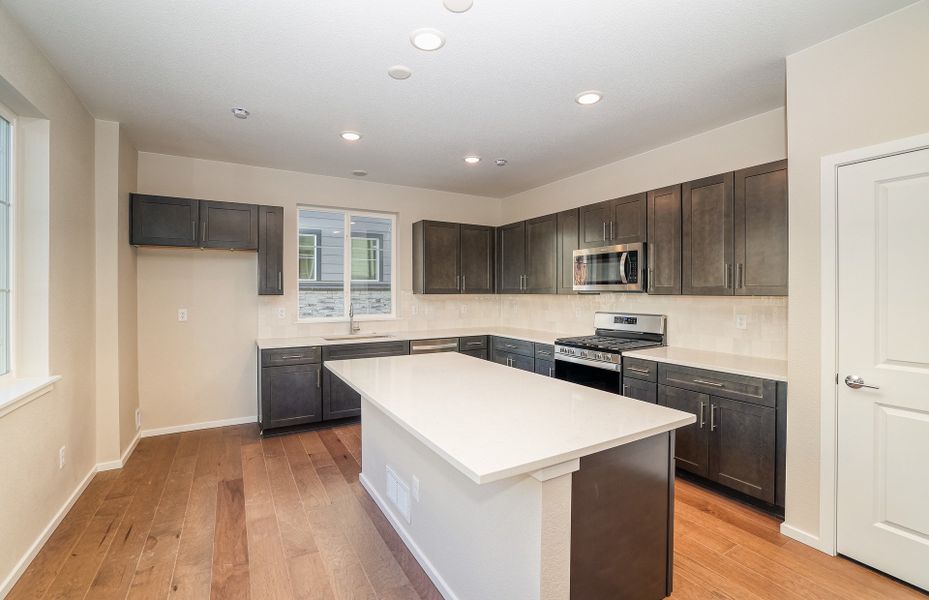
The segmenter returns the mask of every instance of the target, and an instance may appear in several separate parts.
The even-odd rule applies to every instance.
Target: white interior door
[[[838,373],[837,551],[924,589],[929,589],[929,150],[921,150],[839,168],[838,181]],[[850,380],[859,376],[864,388]]]

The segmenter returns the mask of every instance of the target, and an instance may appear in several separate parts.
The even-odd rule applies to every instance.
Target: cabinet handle
[[[205,241],[206,239],[207,225],[207,220],[204,220],[202,227],[202,233],[201,242]]]
[[[744,286],[744,277],[743,273],[744,271],[742,263],[738,263],[737,268],[737,288],[742,289]]]
[[[705,423],[705,403],[701,401],[699,404],[699,428],[703,430]]]
[[[731,279],[732,271],[730,262],[725,264],[725,269],[724,273],[725,277],[725,288],[728,289],[732,287]]]
[[[305,356],[301,354],[302,355],[287,355],[281,356],[281,360],[297,359],[301,359]]]
[[[196,240],[196,221],[191,220],[192,232],[192,237],[195,242]]]
[[[717,427],[715,417],[716,409],[719,407],[713,403],[710,408],[710,432],[715,431],[716,427]]]
[[[649,292],[654,292],[654,272],[653,268],[649,267],[647,272],[648,280],[647,284],[647,288]]]
[[[318,389],[321,387],[321,368],[316,370],[316,384]]]
[[[281,290],[282,288],[282,272],[279,271],[278,278],[278,289]]]
[[[459,292],[461,289],[461,279],[460,275],[456,275],[456,288]]]
[[[610,240],[614,240],[615,239],[614,232],[614,223],[611,219],[610,224]]]
[[[605,242],[608,238],[607,239],[606,228],[606,222],[604,222],[602,223],[603,227],[603,230],[602,237]]]
[[[461,279],[461,291],[465,293],[466,287],[466,276],[462,274]]]
[[[644,369],[632,366],[626,366],[627,370],[637,373],[644,374],[646,375],[650,373],[650,369]]]
[[[553,367],[549,367],[549,377],[554,377],[554,369]]]
[[[724,384],[722,383],[714,382],[701,379],[694,379],[693,382],[695,383],[712,386],[713,387],[723,388]]]

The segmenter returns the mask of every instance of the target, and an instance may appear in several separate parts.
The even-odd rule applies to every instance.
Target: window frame
[[[354,316],[355,322],[396,320],[398,315],[397,298],[398,231],[397,227],[398,217],[397,213],[369,211],[346,208],[305,204],[297,204],[297,255],[299,260],[300,215],[303,210],[336,214],[341,214],[343,218],[343,291],[345,300],[343,304],[343,314],[335,317],[300,317],[299,277],[297,284],[296,311],[297,323],[307,323],[348,322],[352,283],[364,283],[379,282],[383,273],[382,254],[386,249],[382,236],[372,237],[378,240],[377,278],[373,280],[352,280],[352,237],[369,238],[373,236],[364,235],[352,236],[351,227],[352,217],[367,217],[390,220],[390,240],[389,249],[392,262],[389,280],[391,302],[391,312],[383,314],[363,314]],[[320,257],[317,253],[317,264]]]
[[[364,240],[375,243],[374,254],[374,277],[370,279],[355,279],[353,273],[351,274],[352,282],[365,283],[380,282],[382,271],[382,235],[355,235],[351,236],[352,243],[355,239]],[[353,256],[351,260],[356,260]]]
[[[321,234],[318,230],[313,230],[307,233],[301,232],[298,227],[298,286],[300,282],[314,282],[319,281],[320,272],[319,249],[319,245]],[[313,262],[312,277],[308,279],[299,276],[299,261],[303,260],[301,253],[301,241],[304,236],[312,236],[314,239],[314,249]]]
[[[18,192],[17,188],[19,163],[17,159],[18,155],[17,134],[17,114],[0,102],[0,117],[9,123],[10,129],[9,162],[9,177],[7,230],[6,234],[8,246],[7,261],[7,314],[0,316],[8,321],[6,326],[7,334],[6,347],[7,359],[6,372],[0,374],[0,383],[15,379],[16,373],[15,347],[16,331],[16,308],[15,291],[17,279],[16,259],[17,235],[18,228],[16,219]]]

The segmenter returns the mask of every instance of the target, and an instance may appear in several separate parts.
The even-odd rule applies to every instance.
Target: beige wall
[[[129,194],[135,191],[137,185],[138,153],[128,137],[125,128],[120,125],[118,142],[119,148],[117,198],[117,256],[118,276],[116,284],[118,296],[118,328],[119,368],[118,372],[120,453],[124,453],[137,435],[135,413],[139,405],[138,376],[137,293],[137,253],[135,248],[129,245]]]
[[[929,132],[929,3],[924,1],[788,57],[788,151],[790,162],[790,311],[788,352],[790,385],[789,435],[787,458],[787,524],[816,537],[819,531],[820,399],[821,378],[832,376],[820,371],[820,169],[823,156],[917,134]]]
[[[366,323],[364,329],[405,329],[458,320],[461,304],[427,300],[412,322],[411,238],[408,234],[415,220],[438,219],[487,224],[498,223],[500,200],[198,159],[139,153],[139,192],[284,206],[285,212],[285,295],[281,297],[257,296],[257,261],[255,253],[152,249],[139,250],[138,272],[139,381],[144,430],[149,430],[209,421],[244,418],[256,415],[256,379],[255,338],[304,335],[345,330],[346,323],[309,325],[295,323],[296,309],[297,238],[296,207],[301,204],[392,212],[398,214],[398,321]],[[469,299],[466,322],[483,323],[497,315],[497,304],[493,297]],[[185,324],[177,321],[177,309],[188,308],[190,318]],[[284,320],[276,317],[279,306],[287,311]]]
[[[95,464],[94,337],[94,206],[93,186],[94,122],[74,93],[1,6],[0,9],[0,94],[14,88],[25,102],[8,102],[5,94],[1,100],[15,110],[31,109],[49,121],[48,201],[50,249],[48,316],[49,323],[48,364],[51,372],[63,376],[53,391],[0,418],[0,454],[3,458],[3,485],[0,489],[0,579],[8,575]],[[58,470],[58,447],[67,447],[67,465]],[[30,218],[45,211],[43,207],[33,207]]]

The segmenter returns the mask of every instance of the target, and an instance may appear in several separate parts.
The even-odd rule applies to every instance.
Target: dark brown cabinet
[[[684,294],[707,295],[731,295],[733,291],[734,240],[733,235],[733,173],[726,173],[683,184],[682,191],[682,290]]]
[[[262,369],[261,380],[261,398],[260,427],[263,430],[316,422],[322,419],[321,367],[319,363],[298,365],[266,367]]]
[[[647,237],[647,217],[646,194],[640,193],[616,199],[585,206],[579,209],[579,230],[580,236],[579,247],[584,248],[593,248],[617,244],[645,242]]]
[[[503,226],[497,229],[497,270],[498,274],[497,289],[498,293],[555,293],[557,285],[558,253],[557,215],[554,214]]]
[[[499,364],[531,372],[535,372],[535,362],[534,357],[497,350],[493,354],[493,361]]]
[[[535,373],[545,376],[550,377],[554,377],[554,361],[537,358],[535,360]]]
[[[639,400],[652,403],[657,403],[657,384],[653,382],[628,377],[624,377],[622,384],[622,395]]]
[[[283,284],[283,208],[272,206],[259,206],[258,224],[259,228],[258,263],[258,295],[283,295],[284,291]]]
[[[257,205],[227,202],[209,201],[199,201],[200,231],[199,244],[201,248],[231,249],[240,250],[256,250],[258,246],[258,219],[259,211]]]
[[[734,294],[739,295],[788,295],[788,206],[787,161],[785,160],[736,171],[734,177],[734,251],[735,273]]]
[[[709,450],[708,427],[706,421],[706,416],[710,404],[709,395],[697,392],[668,386],[660,385],[658,389],[658,404],[696,415],[696,423],[675,430],[675,457],[677,467],[703,477],[708,477],[710,463]]]
[[[573,252],[579,248],[579,209],[571,209],[557,214],[557,279],[556,292],[560,294],[572,294],[576,293],[573,288],[574,267]]]
[[[710,417],[710,455],[709,478],[721,484],[771,504],[775,503],[775,409],[717,397],[711,397]]]
[[[327,368],[323,370],[323,420],[359,416],[361,411],[361,399],[359,394],[339,378],[333,375]],[[322,353],[323,361],[339,360],[393,356],[409,354],[409,341],[393,341],[391,342],[359,343],[324,347]]]
[[[198,243],[199,201],[194,199],[168,197],[139,194],[131,194],[130,212],[131,216],[130,243],[134,245],[146,245],[188,247],[196,247]]]
[[[437,294],[482,293],[494,293],[494,228],[485,226],[432,221],[421,221],[413,224],[413,265],[414,293]]]
[[[681,185],[676,185],[652,191],[647,193],[647,293],[652,294],[682,294],[682,259],[681,248],[682,236]]]

